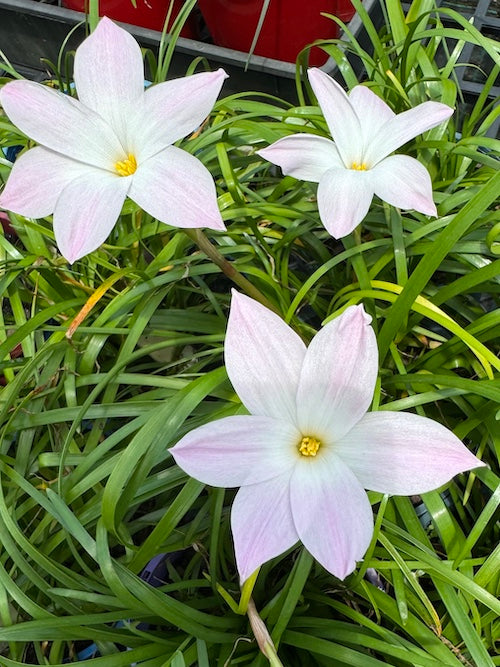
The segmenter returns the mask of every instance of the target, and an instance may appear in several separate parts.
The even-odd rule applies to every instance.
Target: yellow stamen
[[[117,173],[121,176],[129,176],[135,173],[137,166],[137,162],[135,157],[133,154],[129,154],[127,159],[120,161],[116,162],[114,166]]]
[[[300,442],[298,447],[299,453],[305,456],[316,456],[321,446],[321,441],[311,436],[304,436]]]
[[[352,163],[350,168],[354,170],[363,171],[367,170],[367,166],[365,162],[361,163],[353,162]]]

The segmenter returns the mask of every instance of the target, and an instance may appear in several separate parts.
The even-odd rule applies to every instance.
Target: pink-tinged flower
[[[377,340],[362,306],[352,306],[321,329],[306,348],[300,337],[275,314],[246,296],[233,292],[225,349],[228,376],[250,415],[231,416],[196,428],[171,449],[177,464],[193,477],[212,486],[239,487],[232,509],[231,521],[238,569],[243,582],[264,562],[285,552],[299,540],[326,569],[341,579],[351,573],[368,548],[373,532],[373,515],[365,489],[391,494],[419,494],[439,487],[460,472],[483,465],[450,431],[437,422],[414,414],[384,411],[368,413],[378,372]]]
[[[321,221],[333,237],[340,238],[351,232],[366,216],[374,195],[389,203],[402,209],[413,209],[430,216],[437,215],[432,195],[432,183],[427,170],[415,159],[405,155],[389,155],[394,151],[421,133],[438,125],[450,117],[454,110],[444,104],[428,101],[397,115],[375,93],[365,86],[357,84],[348,96],[339,84],[319,69],[313,68],[308,71],[310,82],[324,115],[333,140],[310,134],[297,134],[283,138],[257,153],[268,160],[280,166],[285,174],[301,179],[318,183],[318,205]]]
[[[26,152],[16,162],[0,199],[0,206],[27,217],[40,218],[52,214],[56,241],[63,255],[71,262],[91,252],[104,242],[112,230],[127,196],[159,221],[178,227],[207,227],[219,230],[225,229],[217,204],[215,186],[210,174],[198,159],[172,144],[197,128],[210,112],[227,75],[222,69],[212,73],[202,73],[161,83],[144,90],[144,70],[140,47],[134,38],[107,18],[103,18],[95,31],[76,50],[74,72],[78,100],[37,83],[23,80],[10,82],[0,90],[0,102],[11,121],[40,145]]]

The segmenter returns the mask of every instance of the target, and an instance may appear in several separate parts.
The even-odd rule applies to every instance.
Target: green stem
[[[260,570],[259,566],[254,572],[244,583],[242,587],[240,602],[238,608],[238,614],[246,614],[253,590]]]
[[[257,642],[261,651],[269,661],[270,667],[284,667],[278,656],[275,646],[270,636],[266,626],[259,615],[252,599],[250,598],[248,602],[248,607],[247,612],[251,627]]]
[[[185,232],[208,258],[214,262],[230,280],[243,290],[246,294],[274,312],[280,314],[277,308],[251,283],[227,260],[223,256],[205,235],[201,229],[184,229]]]
[[[90,31],[94,32],[98,24],[99,20],[99,0],[89,0],[88,11],[88,19]]]

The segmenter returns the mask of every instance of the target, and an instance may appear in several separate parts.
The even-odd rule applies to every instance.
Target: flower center
[[[135,173],[137,166],[137,162],[135,157],[133,154],[129,154],[126,160],[116,162],[114,166],[116,172],[121,176],[129,176]]]
[[[298,448],[300,454],[307,457],[312,456],[316,456],[321,446],[321,441],[311,436],[304,436],[299,443]]]
[[[353,161],[350,168],[353,170],[364,171],[368,169],[368,168],[365,162],[360,163],[354,162]]]

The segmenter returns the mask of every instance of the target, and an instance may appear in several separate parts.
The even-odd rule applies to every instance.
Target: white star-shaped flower
[[[76,50],[74,72],[78,100],[37,83],[19,80],[8,83],[0,90],[0,102],[11,121],[40,145],[24,153],[15,163],[5,188],[0,196],[0,207],[30,218],[41,218],[53,214],[54,233],[58,247],[66,259],[72,262],[91,252],[104,242],[112,230],[127,196],[155,218],[176,227],[206,227],[218,230],[225,229],[217,204],[215,185],[209,172],[197,158],[172,144],[196,129],[209,114],[227,75],[222,69],[212,73],[202,73],[161,83],[145,90],[143,61],[139,45],[131,35],[104,17],[96,29]]]
[[[441,103],[429,101],[396,115],[385,102],[366,86],[357,84],[348,96],[340,85],[320,69],[312,68],[308,73],[310,82],[321,108],[333,139],[304,133],[285,137],[257,153],[268,160],[280,166],[285,174],[299,179],[318,183],[318,205],[321,221],[333,237],[341,238],[351,232],[366,216],[374,195],[401,209],[412,209],[431,216],[437,215],[432,195],[432,184],[429,174],[423,165],[414,158],[404,155],[391,155],[394,151],[419,134],[440,124],[451,116],[453,109]]]

